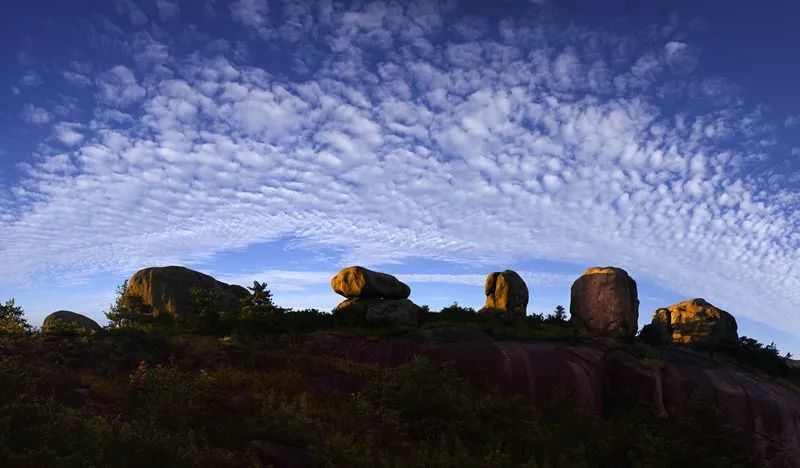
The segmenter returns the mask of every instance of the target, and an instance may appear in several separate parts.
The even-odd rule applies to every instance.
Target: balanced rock
[[[343,269],[332,278],[331,286],[335,292],[347,298],[372,298],[395,299],[407,299],[410,294],[410,288],[395,277],[385,273],[376,272],[360,266],[351,266]]]
[[[141,297],[145,303],[153,309],[154,316],[160,316],[165,315],[182,320],[189,319],[193,314],[192,290],[196,288],[207,292],[212,296],[219,311],[233,313],[239,310],[241,303],[241,299],[249,295],[249,291],[243,287],[218,281],[211,276],[180,266],[146,268],[138,271],[129,279],[127,292]]]
[[[572,284],[570,310],[571,320],[595,336],[624,338],[634,336],[638,327],[638,307],[639,303],[636,283],[625,270],[614,267],[593,267],[588,269]]]
[[[78,332],[76,333],[97,331],[101,329],[100,325],[92,319],[84,315],[70,311],[64,310],[60,310],[50,314],[45,317],[42,327],[42,332],[47,333]]]
[[[738,340],[738,327],[735,318],[729,313],[714,306],[700,297],[675,304],[665,308],[658,309],[654,314],[652,324],[660,323],[667,330],[672,342],[683,344],[704,344],[714,346],[725,344],[735,344]]]
[[[484,309],[489,309],[502,310],[510,313],[513,315],[525,316],[529,297],[529,293],[526,284],[519,274],[511,270],[506,270],[501,272],[494,272],[489,274],[486,279],[484,284],[486,299]]]
[[[343,323],[351,325],[368,324],[373,325],[418,326],[418,314],[423,310],[409,299],[354,298],[343,301],[335,307],[334,313]]]

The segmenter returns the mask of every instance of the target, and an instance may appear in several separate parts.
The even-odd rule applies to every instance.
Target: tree
[[[127,279],[123,284],[117,287],[117,297],[114,303],[109,306],[109,310],[105,314],[109,321],[111,327],[116,328],[136,323],[140,324],[152,321],[152,311],[151,307],[147,305],[142,297],[129,291]]]
[[[32,327],[28,324],[24,317],[24,312],[22,308],[15,305],[15,300],[11,299],[0,305],[0,334],[16,337],[27,335],[32,331]]]
[[[253,286],[248,288],[252,293],[248,296],[242,299],[242,305],[239,319],[244,328],[251,331],[268,329],[272,323],[274,318],[283,314],[285,311],[274,304],[272,300],[272,294],[269,289],[266,282],[262,282],[254,281]]]
[[[561,305],[557,305],[555,309],[554,308],[554,313],[553,315],[556,320],[562,321],[566,320],[566,313],[565,308]]]

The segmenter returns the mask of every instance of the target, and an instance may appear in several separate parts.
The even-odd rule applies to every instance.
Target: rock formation
[[[625,270],[613,267],[594,267],[588,269],[572,284],[570,310],[571,320],[578,326],[585,329],[592,335],[606,337],[629,338],[634,336],[638,327],[638,297],[636,283]]]
[[[373,271],[360,266],[352,266],[343,269],[332,278],[331,286],[335,292],[347,298],[371,298],[394,299],[407,299],[410,295],[410,288],[392,275]]]
[[[502,310],[514,316],[525,316],[529,297],[528,289],[524,281],[519,274],[511,270],[506,270],[502,272],[494,272],[489,274],[486,279],[484,286],[486,298],[484,309]]]
[[[42,327],[42,332],[47,333],[76,332],[91,332],[100,330],[101,326],[95,321],[87,316],[70,311],[64,310],[60,310],[50,314],[45,317]]]
[[[667,335],[673,343],[686,344],[703,344],[711,346],[717,346],[727,344],[736,344],[738,340],[738,328],[735,318],[729,313],[714,306],[700,297],[675,304],[665,308],[658,309],[654,314],[651,324],[659,324],[667,330]]]
[[[421,308],[406,298],[410,295],[410,288],[392,275],[373,271],[359,266],[352,266],[343,269],[332,278],[331,283],[333,290],[347,299],[336,306],[334,312],[341,322],[353,325],[365,323],[379,325],[416,326]]]
[[[236,285],[230,285],[219,281],[208,275],[180,266],[168,266],[166,267],[151,267],[140,270],[133,275],[128,282],[128,292],[140,296],[146,304],[152,307],[155,316],[166,315],[179,320],[190,320],[193,315],[192,289],[196,288],[206,291],[213,297],[219,310],[223,312],[235,312],[239,310],[242,298],[246,297],[249,293],[246,288]]]

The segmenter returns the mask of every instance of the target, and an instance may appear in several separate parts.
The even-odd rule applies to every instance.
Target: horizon
[[[520,272],[530,289],[529,313],[550,313],[557,304],[569,309],[569,286],[591,265],[625,268],[639,286],[639,328],[660,308],[698,296],[735,315],[740,333],[777,346],[784,353],[800,354],[800,84],[800,33],[792,22],[800,7],[775,4],[756,9],[741,1],[719,6],[683,1],[644,6],[632,1],[507,1],[488,7],[477,2],[282,2],[261,0],[205,1],[197,7],[179,0],[116,0],[112,2],[28,2],[7,7],[0,34],[6,46],[0,77],[4,106],[0,124],[0,302],[13,297],[36,326],[50,312],[66,308],[102,322],[117,286],[141,268],[177,264],[244,286],[266,280],[278,306],[329,310],[342,299],[330,289],[329,279],[344,266],[357,264],[394,275],[411,286],[413,302],[437,310],[454,302],[477,309],[484,304],[483,280],[489,272],[510,269]]]

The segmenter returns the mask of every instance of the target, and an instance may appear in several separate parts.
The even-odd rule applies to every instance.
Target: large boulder
[[[84,315],[70,311],[64,310],[60,310],[50,314],[45,317],[42,327],[42,332],[47,333],[62,333],[67,332],[82,333],[98,331],[102,328],[96,321]]]
[[[486,278],[484,286],[486,298],[484,309],[502,310],[516,316],[525,316],[529,297],[528,289],[524,281],[519,274],[511,270],[506,270],[501,272],[494,272],[489,274]]]
[[[571,319],[577,325],[585,329],[591,334],[595,336],[623,338],[630,338],[634,336],[638,327],[638,307],[639,303],[636,283],[625,270],[614,267],[593,267],[588,269],[572,284],[570,310]]]
[[[378,325],[409,326],[413,327],[418,325],[418,317],[422,309],[411,301],[407,299],[356,298],[352,298],[339,303],[333,311],[340,323],[351,325],[359,325],[363,324]]]
[[[713,346],[729,344],[733,345],[738,342],[738,327],[735,318],[729,313],[714,306],[700,297],[675,304],[665,308],[658,309],[654,314],[651,324],[660,324],[666,331],[672,342],[682,344],[699,344]]]
[[[332,278],[331,286],[335,292],[347,298],[372,298],[395,299],[407,299],[410,295],[410,287],[393,276],[385,273],[376,272],[360,266],[351,266],[343,269]]]
[[[207,292],[212,296],[219,311],[234,313],[240,309],[242,299],[250,294],[246,288],[221,282],[208,275],[180,266],[168,266],[166,267],[151,267],[140,270],[133,275],[128,282],[128,293],[140,296],[146,304],[152,308],[154,316],[167,316],[184,321],[191,320],[194,314],[192,296],[192,290],[196,288]]]

